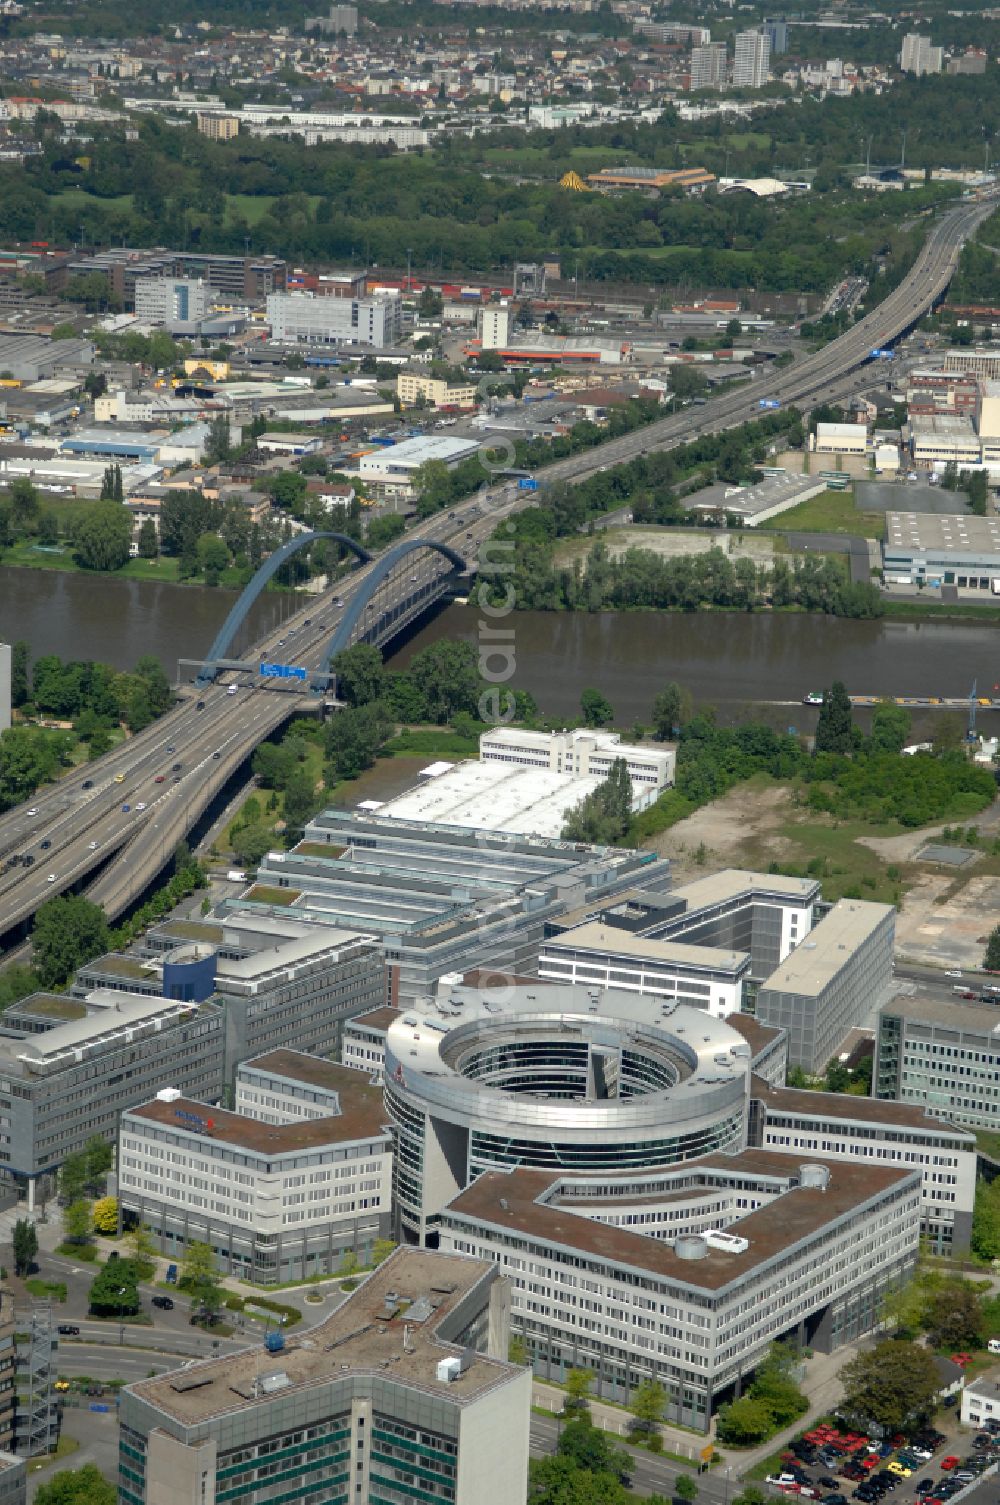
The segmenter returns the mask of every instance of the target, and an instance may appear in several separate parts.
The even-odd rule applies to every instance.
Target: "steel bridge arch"
[[[217,661],[225,657],[236,635],[245,622],[251,608],[269,582],[285,562],[311,543],[320,540],[333,540],[350,549],[362,564],[369,562],[373,556],[354,539],[340,533],[325,531],[312,531],[295,535],[267,558],[249,582],[228,614],[207,654],[197,678],[199,684],[208,684],[215,678]]]
[[[381,557],[367,578],[362,589],[354,595],[335,631],[322,657],[319,667],[320,674],[329,674],[331,662],[338,652],[350,645],[351,633],[362,618],[366,607],[381,585],[400,561],[408,555],[420,549],[436,551],[453,564],[457,570],[464,572],[468,569],[467,561],[455,550],[445,543],[429,539],[412,538],[400,542]]]

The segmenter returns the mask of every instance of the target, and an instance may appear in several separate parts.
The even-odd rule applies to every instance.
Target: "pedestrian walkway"
[[[668,1424],[661,1424],[660,1429],[664,1450],[697,1463],[701,1461],[705,1450],[713,1445],[712,1434],[701,1437],[689,1431],[673,1428]],[[614,1433],[623,1438],[627,1438],[632,1418],[626,1409],[589,1397],[587,1403],[593,1424],[602,1430]],[[533,1381],[532,1406],[560,1415],[567,1398],[564,1389],[537,1379]]]

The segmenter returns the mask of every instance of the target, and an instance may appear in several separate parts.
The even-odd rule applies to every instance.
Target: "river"
[[[141,656],[153,654],[173,679],[179,657],[203,657],[236,597],[233,592],[205,587],[124,579],[58,571],[0,567],[0,641],[27,640],[32,658],[54,653],[65,659],[91,659],[129,670]],[[301,604],[288,592],[265,593],[255,604],[241,636],[246,644],[262,635]]]
[[[665,682],[674,679],[691,690],[697,704],[715,706],[723,723],[744,719],[752,706],[775,725],[811,728],[815,715],[801,706],[802,696],[841,678],[852,693],[965,696],[976,679],[981,694],[990,694],[1000,679],[1000,630],[984,623],[861,621],[795,614],[518,613],[497,624],[513,630],[516,668],[513,684],[531,691],[544,712],[569,718],[578,714],[581,690],[591,685],[608,695],[620,725],[649,720],[653,698]],[[64,658],[91,658],[129,669],[144,654],[156,655],[172,677],[179,657],[202,657],[235,598],[232,592],[192,586],[0,567],[0,640],[27,639],[33,658],[52,652]],[[403,668],[424,645],[451,636],[476,643],[480,614],[476,608],[456,605],[445,609],[398,649],[390,662]],[[242,638],[247,643],[288,615],[302,600],[287,593],[267,593],[256,603]]]
[[[714,705],[722,722],[743,720],[750,706],[773,707],[767,718],[776,726],[812,727],[815,715],[801,706],[802,696],[840,678],[853,694],[967,696],[974,679],[980,694],[991,694],[1000,677],[1000,630],[985,623],[865,621],[796,614],[681,613],[550,613],[527,611],[510,614],[501,625],[514,631],[515,686],[530,691],[546,714],[578,716],[581,689],[591,686],[602,691],[613,704],[619,726],[650,719],[652,701],[663,684],[674,679],[691,691],[698,706]],[[403,668],[420,648],[449,635],[476,643],[480,613],[475,607],[454,605],[442,612],[394,655],[392,665]]]

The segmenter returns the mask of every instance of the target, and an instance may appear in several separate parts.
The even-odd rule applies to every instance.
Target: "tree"
[[[85,1195],[88,1178],[88,1166],[86,1153],[81,1150],[67,1155],[59,1171],[59,1197],[64,1206],[77,1201]]]
[[[114,1153],[111,1145],[99,1135],[93,1135],[86,1142],[83,1152],[86,1164],[86,1188],[94,1196],[104,1191],[107,1175],[113,1165]]]
[[[982,1178],[977,1181],[970,1241],[973,1252],[983,1260],[992,1260],[1000,1257],[1000,1179],[989,1182]]]
[[[765,1440],[774,1430],[774,1413],[767,1402],[747,1394],[719,1409],[716,1428],[718,1440],[722,1443],[737,1446],[749,1446]]]
[[[293,772],[285,785],[283,813],[287,831],[299,832],[315,812],[319,803],[313,778],[304,766],[299,766]]]
[[[210,1245],[204,1242],[193,1241],[188,1244],[182,1261],[178,1282],[179,1288],[189,1292],[199,1300],[202,1288],[219,1282],[214,1253]]]
[[[20,1219],[15,1222],[12,1238],[15,1274],[21,1278],[29,1274],[38,1251],[38,1239],[34,1223],[26,1219]]]
[[[92,1209],[90,1201],[80,1199],[71,1203],[65,1210],[63,1216],[63,1227],[65,1242],[72,1245],[84,1245],[90,1241],[93,1227]]]
[[[212,465],[229,460],[232,455],[231,433],[230,420],[227,414],[221,413],[210,421],[207,439],[204,452],[204,460],[207,465]]]
[[[581,694],[581,709],[585,726],[594,729],[610,726],[614,720],[614,710],[610,703],[600,691],[592,688],[585,688]]]
[[[566,1399],[564,1403],[564,1413],[570,1414],[583,1412],[589,1415],[589,1399],[594,1380],[594,1374],[590,1370],[573,1368],[567,1372],[565,1384],[566,1392]]]
[[[694,365],[677,363],[671,367],[669,374],[669,382],[672,393],[677,397],[687,399],[701,395],[707,390],[708,384],[706,376]]]
[[[372,766],[379,749],[391,734],[392,724],[380,702],[367,705],[346,708],[332,718],[326,730],[326,752],[329,760],[327,782],[355,778],[365,769]]]
[[[157,530],[155,522],[151,518],[147,518],[141,523],[138,536],[138,549],[139,557],[147,559],[157,559],[159,552],[159,543]]]
[[[356,1275],[360,1267],[356,1252],[349,1248],[343,1251],[338,1267],[337,1273],[341,1278],[350,1279]]]
[[[477,714],[480,688],[477,652],[472,643],[450,640],[442,640],[430,645],[414,656],[409,665],[408,674],[424,699],[428,718],[444,725],[458,711]]]
[[[334,658],[331,666],[336,678],[337,696],[352,706],[364,705],[381,699],[385,680],[382,655],[379,649],[369,644],[358,643],[338,653]]]
[[[12,645],[11,668],[11,702],[13,707],[22,707],[30,697],[29,663],[29,644],[23,640],[18,640]]]
[[[983,968],[990,973],[1000,971],[1000,924],[990,932],[984,955]]]
[[[217,584],[220,576],[229,563],[229,549],[225,542],[218,534],[209,532],[201,535],[198,539],[196,549],[198,563],[204,575],[207,584]]]
[[[131,515],[121,502],[106,499],[89,506],[73,522],[74,557],[82,568],[107,572],[119,569],[129,561],[133,527]]]
[[[39,493],[28,479],[23,477],[15,479],[9,488],[7,495],[11,521],[15,530],[20,533],[30,531],[36,524],[40,509]]]
[[[32,937],[34,963],[42,986],[48,988],[65,983],[79,966],[106,951],[109,945],[109,933],[103,909],[81,896],[61,896],[45,902],[36,913]]]
[[[823,702],[819,713],[814,744],[815,752],[849,753],[853,747],[853,726],[851,705],[844,684],[836,680],[829,690],[824,692]]]
[[[99,1271],[92,1282],[89,1295],[89,1309],[92,1315],[121,1318],[137,1314],[141,1309],[141,1300],[138,1288],[138,1271],[131,1260],[111,1257]]]
[[[654,700],[652,709],[653,731],[655,739],[659,741],[669,741],[675,736],[681,725],[691,714],[691,695],[675,682],[669,682]]]
[[[844,1414],[860,1423],[876,1422],[890,1432],[895,1432],[930,1415],[933,1410],[939,1382],[933,1355],[926,1348],[911,1342],[887,1339],[860,1354],[841,1370]]]
[[[272,828],[262,824],[255,824],[232,831],[231,846],[234,855],[242,866],[255,869],[275,844],[275,836]]]
[[[34,1494],[35,1505],[116,1505],[118,1496],[116,1487],[107,1481],[95,1465],[89,1462],[78,1470],[58,1470],[46,1482],[39,1485]]]
[[[93,1208],[93,1221],[95,1230],[99,1233],[106,1236],[114,1236],[118,1229],[118,1203],[117,1198],[110,1196],[105,1196],[95,1202]]]
[[[911,724],[910,714],[905,708],[881,701],[875,708],[872,717],[870,744],[872,751],[899,754],[905,744],[910,732]]]
[[[679,1473],[673,1485],[673,1492],[675,1497],[692,1505],[697,1498],[699,1493],[697,1482],[689,1473]]]
[[[970,1282],[953,1280],[932,1296],[927,1308],[926,1323],[929,1342],[934,1347],[960,1351],[979,1347],[982,1343],[984,1318],[982,1301]]]
[[[378,1266],[394,1252],[396,1245],[393,1240],[385,1238],[375,1239],[372,1249],[371,1258],[371,1266]]]
[[[633,1391],[629,1407],[637,1429],[647,1432],[653,1432],[663,1419],[666,1402],[666,1393],[662,1384],[654,1380],[645,1380]]]
[[[561,838],[566,840],[604,845],[612,845],[624,836],[630,826],[632,802],[632,786],[625,759],[615,759],[607,778],[565,815]]]
[[[125,1235],[132,1252],[131,1258],[140,1280],[148,1280],[154,1275],[157,1250],[149,1228],[144,1224],[137,1224]]]
[[[100,499],[119,502],[123,502],[124,498],[121,466],[117,464],[111,464],[105,468],[102,484]]]

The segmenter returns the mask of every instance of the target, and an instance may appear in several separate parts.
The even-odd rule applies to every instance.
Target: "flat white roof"
[[[791,991],[809,995],[817,995],[851,957],[858,947],[893,911],[892,906],[867,901],[841,899],[827,915],[809,931],[805,938],[767,980],[763,986],[769,990]]]
[[[602,782],[597,776],[575,777],[546,770],[526,768],[503,763],[467,761],[432,779],[425,779],[416,787],[383,804],[378,814],[395,819],[429,821],[475,829],[490,829],[526,835],[560,838],[567,813]]]
[[[468,457],[477,452],[481,441],[464,439],[451,436],[422,436],[390,446],[380,448],[361,457],[360,466],[361,471],[384,470],[403,470],[414,469],[431,460],[454,461]]]
[[[1000,554],[1000,518],[975,516],[971,514],[935,514],[888,512],[886,516],[886,535],[884,548],[888,551],[901,549],[914,552],[931,551],[941,553],[960,551],[964,553]]]
[[[748,953],[728,949],[651,939],[594,920],[543,942],[542,951],[586,950],[603,955],[609,954],[657,963],[665,963],[685,968],[719,970],[741,974],[749,965]]]

